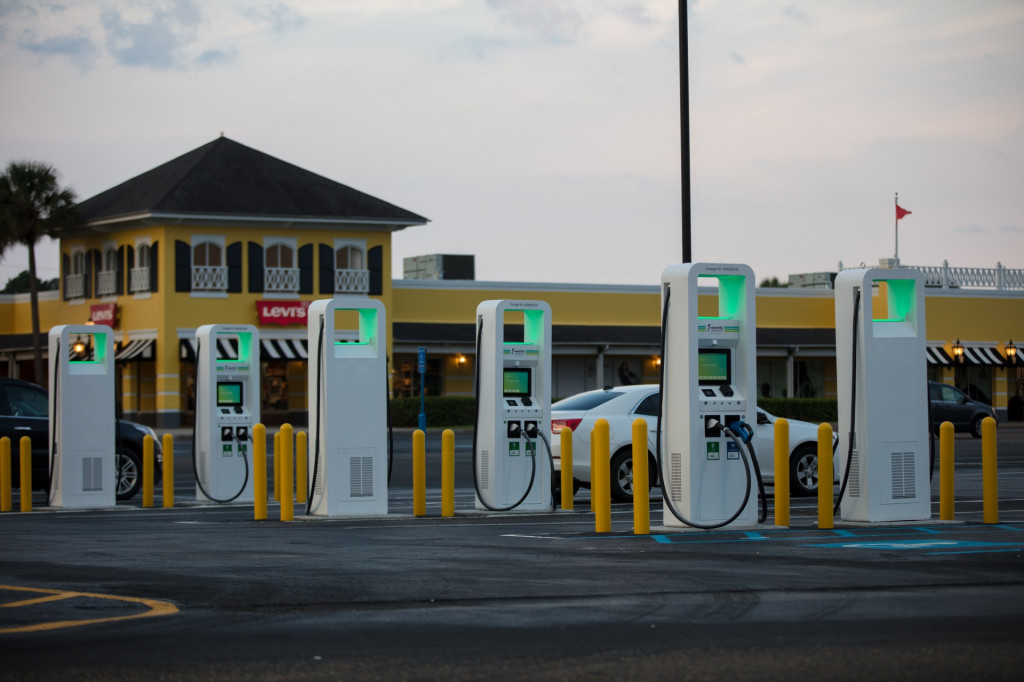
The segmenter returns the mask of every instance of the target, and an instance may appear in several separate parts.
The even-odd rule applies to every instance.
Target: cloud
[[[54,56],[65,56],[84,71],[91,67],[94,62],[99,51],[94,42],[80,29],[76,34],[69,34],[53,36],[40,40],[33,40],[27,33],[20,39],[18,44],[20,48],[43,58]]]
[[[282,3],[257,7],[244,7],[239,9],[243,16],[253,22],[269,24],[273,33],[281,35],[302,27],[306,22],[306,18],[297,11]]]
[[[999,228],[999,232],[1003,233],[1016,234],[1024,234],[1024,226],[1018,225],[1007,225]]]
[[[524,32],[536,35],[546,42],[555,43],[575,43],[582,32],[584,21],[583,15],[566,0],[487,0],[487,5],[500,13],[499,22]]]
[[[195,63],[200,66],[209,67],[227,64],[235,60],[237,53],[234,49],[230,50],[214,49],[208,49],[203,52],[195,59]]]
[[[201,18],[193,5],[187,0],[179,0],[169,9],[157,9],[147,21],[135,23],[126,21],[117,9],[108,9],[103,12],[102,20],[106,35],[106,47],[119,64],[129,66],[147,66],[159,70],[165,70],[180,65],[182,48],[195,40],[195,29]]]
[[[972,224],[964,226],[954,227],[953,232],[961,234],[976,235],[989,234],[990,230],[976,224]]]
[[[735,63],[741,66],[745,66],[746,62],[745,58],[740,54],[734,51],[729,53],[730,59]]]
[[[811,22],[807,14],[801,9],[795,5],[788,5],[782,9],[783,16],[800,23],[811,25]]]

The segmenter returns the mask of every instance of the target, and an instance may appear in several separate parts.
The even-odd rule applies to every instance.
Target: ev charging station
[[[49,416],[50,474],[49,504],[54,507],[77,508],[112,507],[116,505],[116,472],[115,443],[116,431],[113,332],[108,327],[97,325],[59,325],[50,330],[48,340],[49,357],[53,363],[49,379],[49,394],[52,403]],[[78,360],[72,357],[72,347],[80,341],[85,349]]]
[[[491,300],[480,303],[477,308],[476,387],[477,418],[474,431],[473,460],[477,509],[493,511],[553,511],[550,446],[545,436],[550,427],[551,347],[551,308],[546,302],[522,300]],[[523,341],[506,341],[505,315],[509,310],[522,315]],[[547,463],[538,457],[538,440],[543,440],[547,451]]]
[[[194,446],[197,501],[233,502],[254,502],[254,487],[249,459],[253,427],[260,421],[260,401],[259,330],[251,325],[209,324],[196,329],[197,342]],[[218,341],[237,341],[237,358],[218,357]]]
[[[733,264],[687,263],[668,267],[662,272],[662,370],[659,463],[664,495],[664,522],[666,526],[707,528],[751,526],[757,524],[754,463],[734,433],[756,423],[756,344],[754,274],[750,266]],[[717,279],[717,309],[698,313],[698,288],[702,281],[710,286]]]
[[[385,330],[386,313],[384,305],[376,299],[342,296],[313,302],[308,309],[309,391],[310,449],[308,455],[308,469],[312,477],[312,489],[308,497],[307,514],[322,516],[350,516],[387,515],[388,509],[387,340]],[[336,320],[338,311],[353,311],[358,319],[358,338],[353,341],[340,340]]]
[[[904,268],[890,269],[876,268],[841,271],[835,281],[837,376],[840,439],[849,434],[849,448],[839,448],[838,469],[843,473],[841,515],[844,521],[878,522],[924,520],[931,518],[929,470],[927,370],[926,366],[924,281],[920,271]]]

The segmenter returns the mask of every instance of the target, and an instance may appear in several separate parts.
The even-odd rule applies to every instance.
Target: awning
[[[1005,361],[1001,354],[995,348],[982,346],[964,346],[964,362],[969,365],[986,366],[1003,366]]]
[[[308,356],[307,353],[307,341],[303,339],[261,339],[261,360],[306,360]]]
[[[260,342],[260,361],[287,360],[304,360],[308,359],[306,339],[272,339],[262,338]],[[238,350],[237,339],[229,338],[217,338],[217,358],[221,360],[238,359]],[[188,362],[195,362],[197,340],[193,338],[180,340],[180,360]]]
[[[945,351],[943,345],[926,345],[927,364],[933,366],[950,366],[954,364],[952,359]]]
[[[151,360],[155,360],[155,345],[156,341],[153,339],[139,339],[135,340],[130,340],[125,344],[120,344],[115,351],[115,362],[121,362]]]

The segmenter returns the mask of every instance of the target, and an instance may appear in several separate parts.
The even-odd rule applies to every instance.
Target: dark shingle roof
[[[221,137],[80,203],[79,208],[87,222],[143,213],[242,216],[384,222],[400,225],[425,224],[428,220],[419,215],[226,138]]]

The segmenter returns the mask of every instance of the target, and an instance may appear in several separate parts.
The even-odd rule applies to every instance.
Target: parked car
[[[996,411],[992,406],[972,398],[953,386],[935,382],[929,382],[930,416],[934,431],[938,429],[938,425],[945,421],[951,422],[955,430],[968,431],[976,438],[981,438],[982,421],[986,417],[996,418]]]
[[[552,455],[556,472],[561,472],[560,434],[563,427],[573,430],[573,465],[574,493],[581,487],[590,487],[590,434],[597,419],[602,418],[609,422],[611,469],[611,493],[614,500],[626,502],[632,501],[632,422],[640,416],[647,421],[650,483],[656,486],[658,474],[655,455],[660,388],[655,384],[616,387],[589,391],[566,398],[553,404],[551,413]],[[818,425],[796,420],[788,420],[790,433],[790,488],[793,495],[816,495],[818,485],[817,442]],[[758,408],[753,443],[763,481],[767,484],[774,482],[774,425],[776,417]],[[560,481],[558,473],[553,484],[558,485]],[[837,437],[833,434],[833,453]]]
[[[48,392],[40,386],[18,379],[0,377],[0,436],[11,438],[13,482],[18,485],[20,466],[18,450],[21,437],[28,435],[32,442],[32,484],[34,489],[47,489],[49,474],[49,403]],[[117,500],[128,500],[135,496],[142,487],[142,466],[143,440],[146,435],[154,436],[155,469],[154,482],[160,482],[162,454],[160,441],[151,427],[124,420],[118,420],[115,445],[116,495]]]

